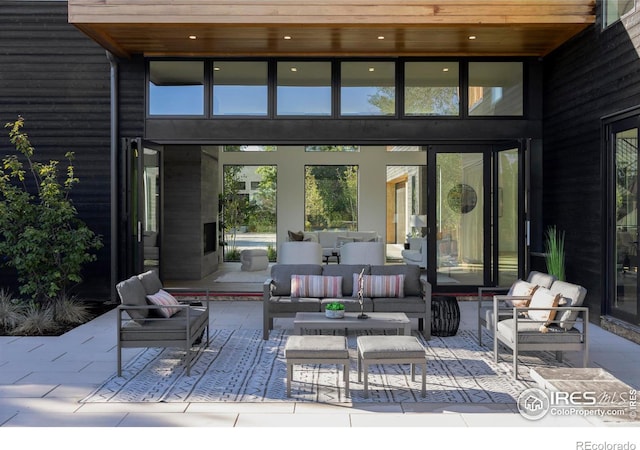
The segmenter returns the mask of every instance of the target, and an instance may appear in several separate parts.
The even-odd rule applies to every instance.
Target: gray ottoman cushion
[[[309,336],[303,335],[301,336],[295,335],[288,338],[285,348],[285,358],[298,359],[345,359],[349,357],[345,336]]]
[[[426,357],[425,350],[415,336],[358,336],[357,341],[357,345],[360,353],[364,359],[386,359],[409,358],[421,358]]]

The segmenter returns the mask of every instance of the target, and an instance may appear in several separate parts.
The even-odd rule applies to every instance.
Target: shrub
[[[102,247],[101,241],[77,216],[77,212],[70,198],[72,187],[80,181],[74,175],[73,153],[67,152],[66,179],[61,183],[58,179],[58,160],[44,164],[34,160],[34,150],[26,134],[22,130],[25,121],[20,116],[16,122],[6,124],[5,128],[10,128],[9,136],[19,155],[5,156],[0,172],[0,255],[4,255],[4,264],[16,268],[20,293],[40,302],[49,303],[59,296],[64,296],[71,285],[81,282],[81,270],[84,264],[95,260],[95,255],[89,251]],[[25,161],[19,159],[20,154]]]
[[[277,259],[277,251],[273,246],[269,245],[268,244],[267,250],[268,260],[271,262],[275,262]]]
[[[0,331],[4,330],[6,332],[10,331],[16,327],[23,318],[22,310],[23,308],[21,304],[16,300],[8,290],[0,289]]]
[[[54,318],[54,314],[52,306],[45,306],[32,302],[25,308],[23,317],[19,324],[12,330],[11,334],[16,335],[25,335],[29,336],[36,335],[43,335],[49,333],[57,328]]]
[[[74,296],[63,295],[55,300],[53,304],[54,319],[57,324],[66,324],[75,325],[87,322],[92,316],[88,306],[82,303]]]

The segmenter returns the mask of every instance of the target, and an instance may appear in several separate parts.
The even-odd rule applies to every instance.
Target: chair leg
[[[346,397],[350,397],[350,390],[349,381],[350,383],[349,376],[349,364],[344,362],[343,367],[343,378],[345,385],[345,395]]]
[[[291,363],[287,363],[287,374],[286,383],[287,393],[287,397],[291,397],[291,392],[292,372],[293,372]]]
[[[421,378],[422,384],[422,396],[423,398],[426,397],[426,374],[427,364],[425,360],[425,363],[421,365],[422,375],[422,380]]]
[[[514,347],[513,356],[513,363],[512,361],[513,369],[513,373],[514,379],[518,380],[518,356],[517,352],[516,347]]]
[[[122,359],[122,355],[121,357],[122,350],[120,345],[118,345],[117,348],[117,376],[120,377],[121,375]]]

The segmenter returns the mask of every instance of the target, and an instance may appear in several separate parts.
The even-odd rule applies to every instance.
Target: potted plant
[[[337,302],[331,302],[326,305],[325,314],[327,318],[337,319],[344,318],[344,312],[345,308],[343,303]]]
[[[547,230],[545,238],[545,251],[546,265],[548,274],[555,276],[558,280],[563,281],[565,280],[565,262],[564,239],[564,233],[557,230],[555,226],[550,226]]]

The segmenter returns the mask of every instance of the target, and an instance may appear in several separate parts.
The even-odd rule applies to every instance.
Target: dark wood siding
[[[567,278],[586,287],[588,291],[586,300],[591,309],[594,322],[603,312],[603,301],[606,296],[605,287],[606,268],[603,256],[605,248],[604,224],[606,213],[603,208],[605,172],[602,168],[602,152],[606,151],[602,144],[602,117],[640,105],[640,61],[637,49],[640,31],[640,14],[634,13],[605,31],[597,23],[545,58],[544,103],[544,218],[546,225],[555,225],[566,232]]]
[[[0,31],[0,123],[4,125],[22,115],[26,122],[25,128],[36,150],[38,160],[64,160],[65,151],[74,151],[76,156],[76,174],[80,180],[72,195],[80,216],[93,231],[103,236],[104,248],[98,252],[98,261],[86,266],[84,287],[91,286],[90,295],[103,295],[109,290],[110,202],[109,140],[110,120],[110,99],[109,64],[104,50],[67,22],[67,2],[4,2],[0,4]],[[0,140],[0,157],[12,153],[12,148],[8,141],[6,130],[2,129]],[[4,276],[0,276],[0,285],[11,283],[9,271],[2,269]]]

